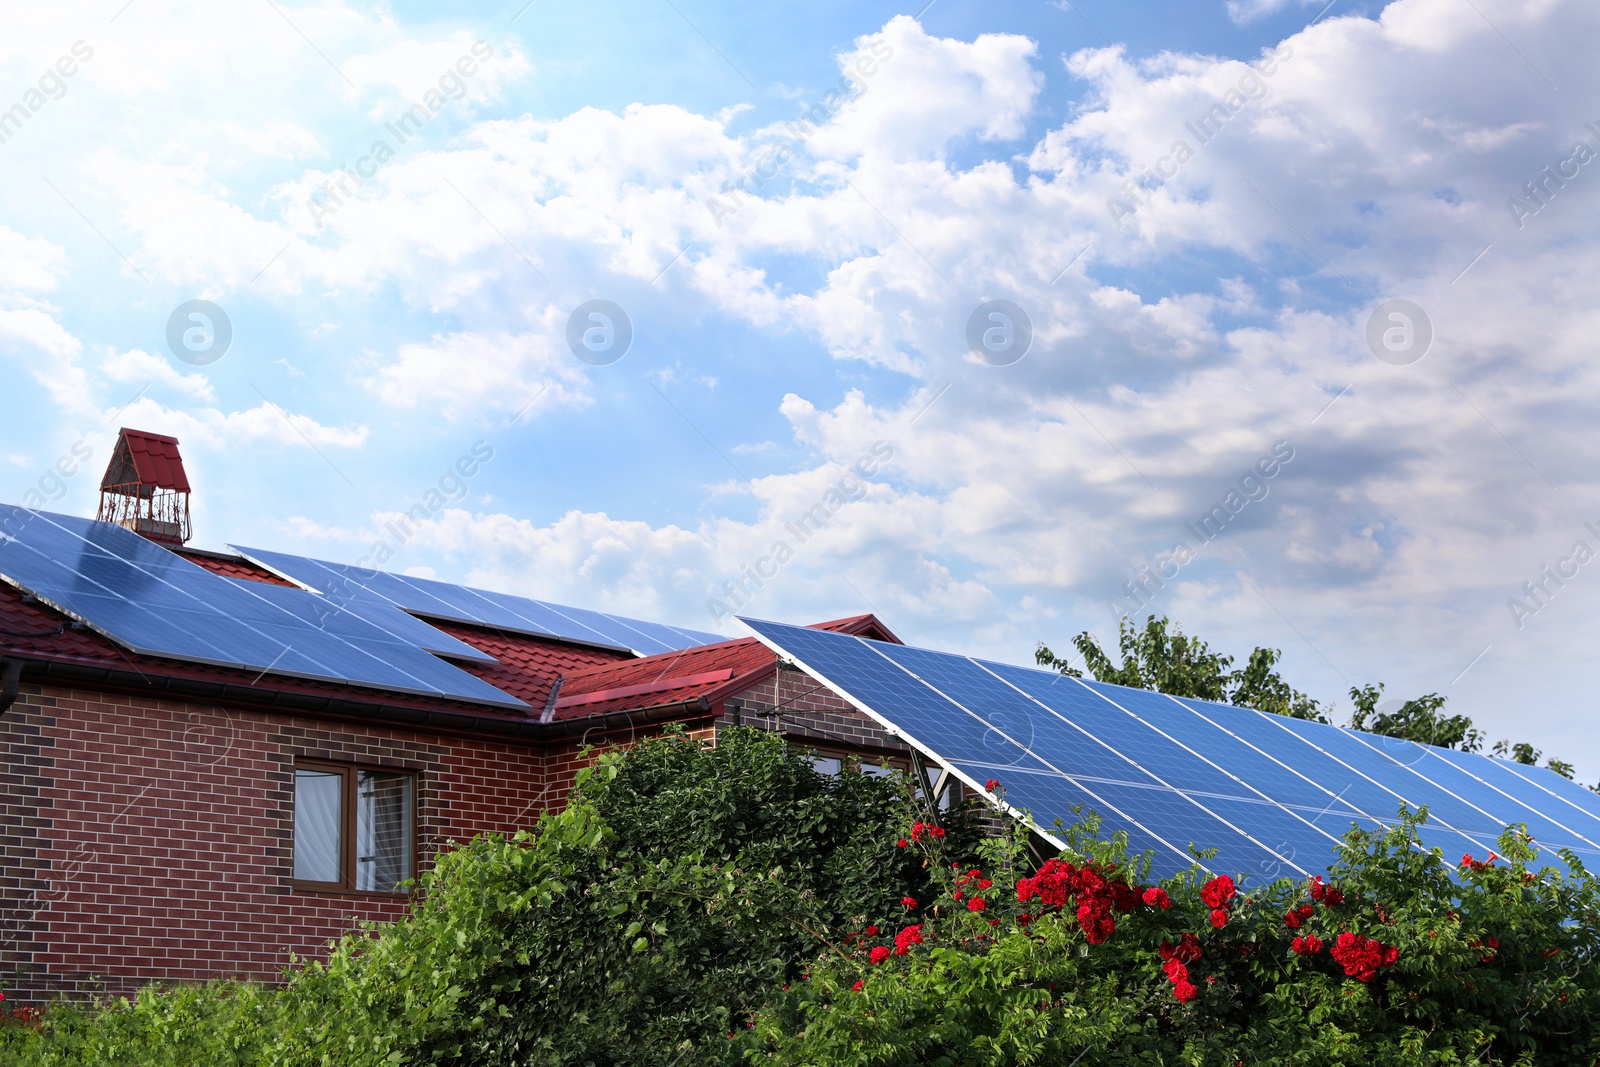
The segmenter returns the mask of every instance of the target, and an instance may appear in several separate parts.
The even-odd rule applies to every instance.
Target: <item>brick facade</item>
[[[441,848],[486,832],[513,832],[564,806],[576,773],[606,751],[630,746],[664,726],[574,725],[566,738],[523,741],[466,737],[408,728],[137,697],[54,686],[27,685],[0,722],[0,977],[13,1003],[39,1003],[55,996],[120,995],[152,982],[234,977],[273,980],[294,956],[319,957],[331,941],[363,920],[395,920],[408,906],[404,896],[310,891],[292,885],[294,766],[306,760],[405,770],[416,774],[417,872],[426,871]],[[674,716],[692,736],[708,742],[733,722],[776,730],[797,744],[859,751],[865,760],[904,757],[907,748],[805,674],[779,668],[740,692],[734,702]]]
[[[315,956],[359,919],[397,919],[405,909],[405,897],[301,891],[291,888],[293,766],[304,757],[416,771],[419,869],[450,841],[529,826],[551,797],[543,753],[529,746],[431,736],[400,730],[69,690],[29,688],[0,722],[4,867],[0,874],[0,976],[14,988],[10,999],[30,1002],[55,994],[123,993],[153,980],[186,980],[225,976],[272,978],[294,955]]]
[[[814,746],[819,750],[857,750],[866,759],[889,757],[893,763],[909,757],[909,748],[847,702],[807,674],[781,665],[771,676],[741,692],[726,703],[739,705],[736,713],[727,707],[722,721],[770,729],[780,733],[795,744]]]

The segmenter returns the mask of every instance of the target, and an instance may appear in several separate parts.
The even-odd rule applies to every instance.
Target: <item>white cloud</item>
[[[61,249],[45,239],[25,236],[0,224],[0,293],[12,290],[37,293],[55,289],[66,268],[65,255]]]
[[[220,150],[192,164],[161,151],[103,150],[86,164],[135,241],[134,261],[191,286],[245,287],[270,257],[288,248],[252,291],[305,304],[331,292],[353,312],[309,311],[308,338],[346,338],[354,375],[398,422],[427,410],[452,421],[501,421],[524,405],[596,403],[562,336],[571,307],[601,291],[664,334],[795,333],[843,363],[837,384],[773,382],[799,462],[739,489],[741,516],[668,522],[594,506],[539,524],[508,514],[445,513],[399,562],[552,597],[705,626],[704,602],[763,556],[865,446],[889,441],[896,459],[754,598],[755,613],[809,619],[873,607],[922,640],[1017,658],[1047,629],[1086,626],[1278,440],[1296,448],[1295,460],[1155,601],[1219,642],[1278,636],[1324,696],[1378,673],[1439,689],[1486,643],[1498,648],[1457,692],[1489,713],[1542,646],[1576,656],[1576,635],[1539,646],[1507,627],[1504,600],[1600,511],[1594,468],[1593,276],[1600,247],[1585,225],[1600,196],[1600,169],[1585,167],[1518,224],[1507,204],[1582,139],[1599,78],[1584,51],[1600,15],[1580,0],[1478,0],[1488,21],[1462,15],[1458,0],[1396,0],[1376,19],[1332,16],[1293,36],[1266,75],[1235,59],[1088,48],[1059,63],[1016,34],[947,40],[897,18],[838,57],[867,87],[766,176],[747,177],[787,135],[782,124],[739,135],[732,108],[704,116],[666,102],[579,111],[557,119],[495,115],[401,154],[318,228],[304,202],[348,158],[309,118],[327,160],[256,197],[229,184]],[[352,91],[262,6],[263,67],[291,55],[365,109],[412,97],[460,42],[451,35],[411,46],[384,20],[328,4],[290,14],[361,87]],[[352,449],[369,439],[368,425],[335,426],[269,409],[171,411],[146,398],[132,414],[216,448],[241,440]],[[47,308],[0,312],[0,344],[55,377],[58,403],[83,390],[79,345]],[[1362,336],[1371,307],[1392,296],[1423,304],[1436,329],[1432,352],[1411,368],[1376,361]],[[1033,350],[1012,367],[987,366],[966,349],[965,322],[981,300],[1018,302],[1034,322]],[[64,271],[51,248],[33,244],[14,288],[45,292]],[[364,313],[423,323],[374,356],[360,331]],[[1243,0],[1229,10],[1241,22],[1291,8],[1284,0]],[[1585,595],[1578,589],[1536,620],[1545,632]],[[753,390],[718,375],[726,404],[752,403]],[[1552,736],[1581,737],[1575,716],[1551,723]],[[296,536],[340,540],[340,531],[297,527]],[[105,72],[132,60],[107,46]],[[732,200],[719,223],[710,198]]]
[[[381,366],[365,384],[388,405],[409,411],[423,406],[453,418],[468,412],[495,410],[515,416],[532,414],[555,405],[581,405],[593,402],[582,392],[582,381],[570,352],[565,351],[565,323],[549,321],[541,334],[457,334],[433,337],[427,344],[404,344],[393,361]]]
[[[365,426],[334,427],[322,424],[310,416],[288,411],[267,401],[250,409],[227,412],[217,408],[171,409],[146,396],[142,396],[124,410],[123,421],[149,431],[175,436],[196,453],[222,454],[232,447],[254,443],[276,444],[293,448],[336,449],[357,449],[366,443],[371,431]]]
[[[528,76],[534,70],[521,49],[506,42],[492,43],[460,31],[447,37],[429,40],[401,39],[377,51],[351,57],[343,65],[344,73],[362,90],[384,89],[389,96],[400,98],[375,104],[371,113],[375,121],[389,121],[428,96],[430,108],[435,101],[465,100],[478,106],[498,100],[505,86]]]
[[[214,403],[216,398],[210,382],[204,373],[183,374],[176,370],[167,359],[135,349],[120,353],[110,353],[100,364],[101,371],[112,380],[126,384],[153,384],[179,394],[190,400],[202,403]]]

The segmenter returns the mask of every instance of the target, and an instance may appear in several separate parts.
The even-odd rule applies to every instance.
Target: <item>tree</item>
[[[1256,647],[1243,668],[1232,669],[1233,657],[1213,652],[1206,641],[1184,634],[1164,617],[1150,615],[1142,630],[1126,615],[1119,624],[1120,665],[1113,663],[1094,636],[1085,630],[1071,640],[1096,681],[1231,704],[1312,721],[1331,721],[1317,701],[1290,686],[1275,669],[1281,650]],[[1041,642],[1035,653],[1037,664],[1079,678],[1082,674]]]
[[[1482,746],[1482,734],[1465,715],[1444,715],[1442,711],[1447,698],[1435,693],[1408,700],[1392,711],[1379,711],[1378,704],[1385,686],[1378,684],[1351,688],[1350,696],[1355,708],[1350,723],[1354,729],[1465,752],[1478,752]],[[1496,755],[1501,754],[1505,741],[1496,747]]]

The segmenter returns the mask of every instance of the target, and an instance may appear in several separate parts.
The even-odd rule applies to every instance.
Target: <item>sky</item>
[[[1600,9],[1584,0],[1244,0],[743,4],[703,0],[422,4],[67,0],[10,11],[0,53],[0,500],[89,515],[119,426],[177,435],[195,488],[195,545],[258,544],[739,635],[734,613],[803,623],[874,611],[907,642],[1021,663],[1087,629],[1111,643],[1121,615],[1164,614],[1226,653],[1281,648],[1284,676],[1346,717],[1350,687],[1382,681],[1390,699],[1439,692],[1495,739],[1526,740],[1600,778],[1592,695],[1600,681],[1600,534],[1594,349],[1600,75],[1588,55]]]

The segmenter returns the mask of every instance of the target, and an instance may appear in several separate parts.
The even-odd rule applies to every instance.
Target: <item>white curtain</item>
[[[331,883],[340,881],[343,775],[313,770],[296,770],[294,833],[294,877],[300,880]]]

